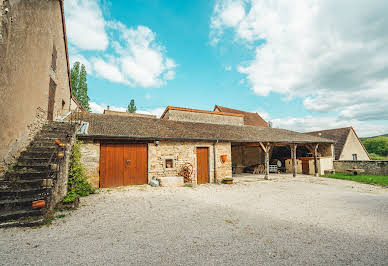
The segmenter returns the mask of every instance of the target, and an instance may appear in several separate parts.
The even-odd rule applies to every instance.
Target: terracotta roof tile
[[[267,142],[318,143],[332,143],[333,141],[326,139],[286,130],[266,127],[246,126],[238,126],[202,123],[184,122],[161,119],[157,119],[141,117],[121,116],[113,115],[93,114],[83,113],[83,121],[89,122],[88,134],[78,136],[88,136],[114,138],[116,137],[136,139],[165,139],[188,140],[213,140],[237,142]]]
[[[222,112],[238,114],[244,115],[244,124],[247,125],[263,127],[268,127],[268,124],[258,113],[248,112],[236,109],[229,108],[217,105],[216,104],[214,110],[218,109],[217,108]]]

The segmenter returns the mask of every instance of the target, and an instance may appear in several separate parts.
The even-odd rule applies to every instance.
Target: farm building
[[[309,152],[313,163],[312,174],[318,174],[326,169],[332,169],[332,140],[317,137],[282,129],[244,125],[244,115],[240,114],[173,107],[167,107],[160,119],[151,117],[120,115],[107,112],[103,114],[84,114],[82,119],[84,123],[83,130],[76,136],[84,142],[81,149],[83,157],[83,162],[87,169],[92,184],[96,187],[111,187],[138,184],[148,184],[152,178],[178,176],[182,166],[188,163],[193,165],[192,182],[196,184],[211,183],[217,183],[251,166],[256,167],[263,166],[264,170],[263,174],[268,174],[270,166],[281,162],[282,166],[276,170],[297,173],[297,157],[307,157]],[[329,158],[327,163],[320,165],[321,158]],[[291,159],[291,166],[286,168],[286,159]]]

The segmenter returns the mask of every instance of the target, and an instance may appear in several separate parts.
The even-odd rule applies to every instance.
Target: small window
[[[173,159],[166,159],[165,162],[165,168],[173,168]]]
[[[62,99],[62,109],[64,109],[66,103],[64,99]]]
[[[56,71],[56,67],[57,55],[57,51],[54,45],[53,49],[52,56],[51,66],[54,71]]]
[[[357,154],[352,154],[353,161],[357,161]]]

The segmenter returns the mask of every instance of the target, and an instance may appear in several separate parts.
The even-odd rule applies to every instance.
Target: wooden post
[[[291,144],[291,153],[292,161],[293,173],[293,177],[296,177],[297,171],[297,165],[296,154],[297,144]]]
[[[318,170],[318,161],[317,157],[318,149],[319,144],[315,144],[313,148],[314,162],[314,172],[316,177],[320,176],[319,175]]]
[[[264,179],[267,180],[268,180],[269,174],[269,152],[271,147],[269,143],[266,143],[265,145],[261,142],[260,141],[260,145],[263,150],[265,153],[265,175]]]

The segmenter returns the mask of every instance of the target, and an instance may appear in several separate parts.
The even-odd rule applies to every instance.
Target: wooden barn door
[[[51,121],[53,120],[54,113],[55,95],[56,90],[56,86],[55,82],[51,79],[50,78],[49,89],[48,107],[48,112],[47,119]]]
[[[104,188],[131,185],[147,184],[147,144],[101,144],[100,159],[100,187]]]
[[[206,147],[199,147],[196,149],[197,161],[197,184],[202,184],[209,183],[209,149]]]
[[[309,175],[309,160],[302,160],[302,173],[306,175]]]

